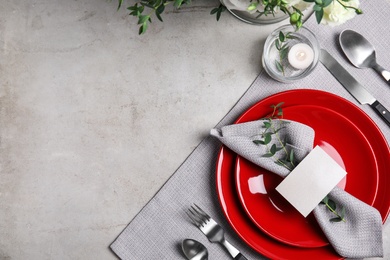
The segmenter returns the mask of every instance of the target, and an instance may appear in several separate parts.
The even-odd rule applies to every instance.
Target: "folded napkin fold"
[[[328,240],[338,254],[344,257],[349,258],[383,257],[382,222],[380,213],[374,208],[361,201],[339,188],[335,187],[327,196],[334,201],[339,208],[345,207],[345,218],[346,222],[332,222],[329,220],[335,216],[323,205],[318,205],[313,211],[314,216]],[[219,129],[211,129],[211,135],[216,137],[225,145],[234,152],[261,167],[282,177],[286,177],[289,174],[290,170],[275,163],[273,159],[261,156],[268,152],[265,145],[258,145],[252,141],[261,139],[261,134],[264,130],[264,120],[250,122],[225,126]],[[286,140],[286,146],[293,147],[297,161],[301,160],[313,149],[314,135],[314,130],[308,126],[297,122],[275,119],[275,123],[284,124],[278,133],[281,140]],[[267,147],[269,147],[276,141],[272,140]]]

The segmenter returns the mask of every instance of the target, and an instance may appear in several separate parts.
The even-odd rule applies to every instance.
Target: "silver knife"
[[[359,103],[364,104],[370,105],[381,117],[390,127],[390,112],[363,87],[354,77],[339,64],[337,60],[330,55],[325,49],[321,49],[320,60],[324,65],[331,73],[343,86]]]

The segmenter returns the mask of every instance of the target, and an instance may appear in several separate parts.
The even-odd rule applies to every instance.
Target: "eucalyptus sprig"
[[[278,132],[283,129],[285,124],[290,123],[287,121],[279,120],[283,118],[283,113],[282,106],[285,102],[281,102],[276,105],[272,105],[273,110],[270,116],[263,118],[264,122],[263,125],[264,131],[260,135],[262,139],[253,140],[253,143],[266,146],[266,153],[262,155],[262,157],[273,158],[275,163],[291,171],[297,166],[296,161],[293,149],[288,150],[286,144],[286,140],[282,140]],[[345,217],[345,209],[343,206],[340,211],[341,212],[336,211],[337,207],[336,203],[331,199],[327,196],[319,203],[325,205],[328,209],[331,212],[336,216],[328,220],[331,222],[339,222],[341,221],[346,222]],[[270,146],[273,136],[277,141]],[[276,156],[278,152],[285,153],[281,156]]]
[[[290,18],[290,23],[298,28],[302,27],[303,24],[302,19],[303,14],[302,13],[299,9],[294,7],[290,7],[289,4],[286,0],[257,0],[252,2],[248,7],[248,11],[254,10],[259,6],[257,5],[262,4],[264,7],[264,11],[258,11],[256,12],[260,15],[256,16],[259,17],[263,15],[268,16],[266,15],[270,15],[274,16],[279,10],[286,14],[288,14]]]
[[[218,22],[220,18],[223,11],[224,12],[227,8],[223,5],[221,4],[217,7],[212,9],[210,13],[211,15],[215,14],[216,15],[216,19]]]
[[[170,4],[173,4],[174,7],[178,9],[184,4],[190,4],[192,0],[140,0],[133,5],[126,8],[131,12],[128,14],[138,18],[138,25],[140,25],[139,30],[139,34],[145,33],[150,23],[153,23],[151,18],[154,13],[157,19],[163,22],[161,15],[165,11],[165,7]],[[118,0],[118,10],[120,9],[123,3],[123,0]],[[145,13],[146,10],[149,10],[149,12]]]
[[[292,32],[289,32],[285,34],[281,31],[280,30],[278,37],[275,41],[275,46],[278,51],[278,59],[280,60],[275,60],[275,64],[277,69],[284,75],[285,75],[285,70],[283,64],[283,60],[287,57],[289,49],[288,41],[289,39],[293,39],[295,38],[292,34]]]
[[[286,168],[291,171],[295,168],[296,164],[295,161],[295,157],[293,149],[288,150],[286,146],[286,140],[282,140],[278,132],[286,127],[284,125],[290,122],[279,120],[275,122],[274,119],[278,119],[283,117],[283,112],[282,108],[283,102],[279,103],[279,104],[271,106],[273,108],[273,112],[269,117],[265,118],[263,125],[264,130],[261,134],[262,140],[252,140],[256,144],[265,145],[267,152],[261,157],[269,157],[273,158],[275,163]],[[277,157],[276,154],[280,151],[284,152],[284,156]],[[270,145],[273,136],[278,141]]]
[[[343,206],[339,214],[336,210],[337,206],[336,203],[327,196],[321,201],[321,204],[324,204],[336,217],[330,219],[331,222],[339,222],[341,221],[346,222],[345,217],[345,209]]]

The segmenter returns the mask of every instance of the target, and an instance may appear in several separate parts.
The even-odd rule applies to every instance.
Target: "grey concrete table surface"
[[[0,4],[0,259],[117,259],[108,246],[164,183],[209,131],[229,110],[245,91],[261,70],[262,47],[266,37],[278,25],[250,26],[225,13],[219,23],[209,13],[219,0],[199,0],[177,12],[170,10],[163,16],[164,24],[155,20],[146,34],[139,37],[135,18],[129,17],[125,8],[116,12],[117,1],[3,0]]]

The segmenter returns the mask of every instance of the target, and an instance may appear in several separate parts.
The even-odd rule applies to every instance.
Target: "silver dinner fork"
[[[210,242],[215,243],[219,243],[223,245],[235,260],[247,260],[247,258],[242,255],[235,247],[226,240],[224,235],[224,231],[221,226],[217,223],[206,213],[198,206],[195,203],[189,210],[187,214],[195,225],[204,233]]]

